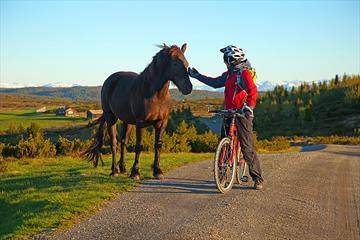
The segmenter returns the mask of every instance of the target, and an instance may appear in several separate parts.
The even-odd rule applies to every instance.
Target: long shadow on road
[[[157,180],[149,180],[142,182],[141,187],[131,192],[146,193],[160,193],[167,194],[165,193],[198,194],[217,194],[216,188],[214,182],[210,181],[181,178],[174,178],[168,177],[161,181]]]
[[[144,193],[153,193],[157,194],[159,193],[166,194],[170,193],[189,194],[205,194],[209,195],[220,194],[215,185],[214,181],[200,180],[191,179],[183,178],[167,178],[163,181],[156,180],[152,180],[144,181],[139,188],[131,192]],[[248,190],[252,190],[253,188],[252,186],[240,185],[234,184],[234,189]]]

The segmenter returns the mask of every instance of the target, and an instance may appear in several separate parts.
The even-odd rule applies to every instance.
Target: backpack
[[[246,92],[246,89],[243,82],[241,78],[241,73],[243,72],[239,72],[237,75],[237,83],[241,88],[242,90]],[[252,79],[256,85],[257,76],[255,68],[252,68],[247,70],[251,71],[250,72]]]

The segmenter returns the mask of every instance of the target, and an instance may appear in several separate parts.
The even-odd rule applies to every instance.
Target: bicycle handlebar
[[[237,110],[233,109],[227,109],[225,110],[210,110],[207,112],[212,113],[213,113],[221,115],[230,114],[238,116],[242,116],[243,118],[244,114],[244,113],[241,109]]]

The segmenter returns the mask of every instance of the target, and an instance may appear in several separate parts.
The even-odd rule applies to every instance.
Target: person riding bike
[[[238,109],[243,111],[246,117],[238,117],[236,120],[236,124],[239,141],[240,140],[243,156],[249,167],[249,172],[254,182],[255,189],[259,190],[263,188],[263,181],[261,165],[255,150],[253,142],[253,119],[254,115],[253,111],[256,105],[256,100],[258,93],[251,72],[251,65],[249,61],[245,56],[244,50],[232,45],[226,47],[219,50],[223,53],[224,62],[228,70],[218,77],[214,78],[200,74],[195,68],[188,68],[188,72],[190,76],[209,86],[216,88],[225,87],[224,96],[225,94],[225,109]],[[229,129],[230,121],[225,121],[222,128],[221,137],[226,136]]]

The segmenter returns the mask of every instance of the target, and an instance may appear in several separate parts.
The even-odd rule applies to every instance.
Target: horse
[[[129,136],[132,126],[136,125],[136,137],[135,158],[130,177],[136,181],[140,181],[139,166],[138,168],[140,154],[142,149],[141,145],[144,128],[151,126],[155,127],[155,150],[153,168],[153,176],[157,179],[163,179],[163,173],[160,167],[160,151],[162,144],[162,136],[167,125],[171,104],[171,96],[169,90],[170,82],[173,82],[182,94],[187,95],[192,92],[192,85],[187,72],[188,63],[184,55],[187,46],[185,42],[180,49],[177,45],[168,46],[165,44],[159,47],[162,49],[154,56],[151,63],[139,74],[132,72],[126,72],[122,71],[114,73],[107,78],[104,83],[101,90],[101,101],[103,114],[96,122],[99,126],[94,140],[90,147],[82,155],[93,163],[96,168],[98,161],[102,161],[100,149],[102,148],[106,129],[109,135],[112,158],[111,176],[116,176],[120,173],[126,173],[125,158],[125,151]],[[116,162],[116,123],[119,118],[123,123],[120,144],[120,159],[118,166]]]

